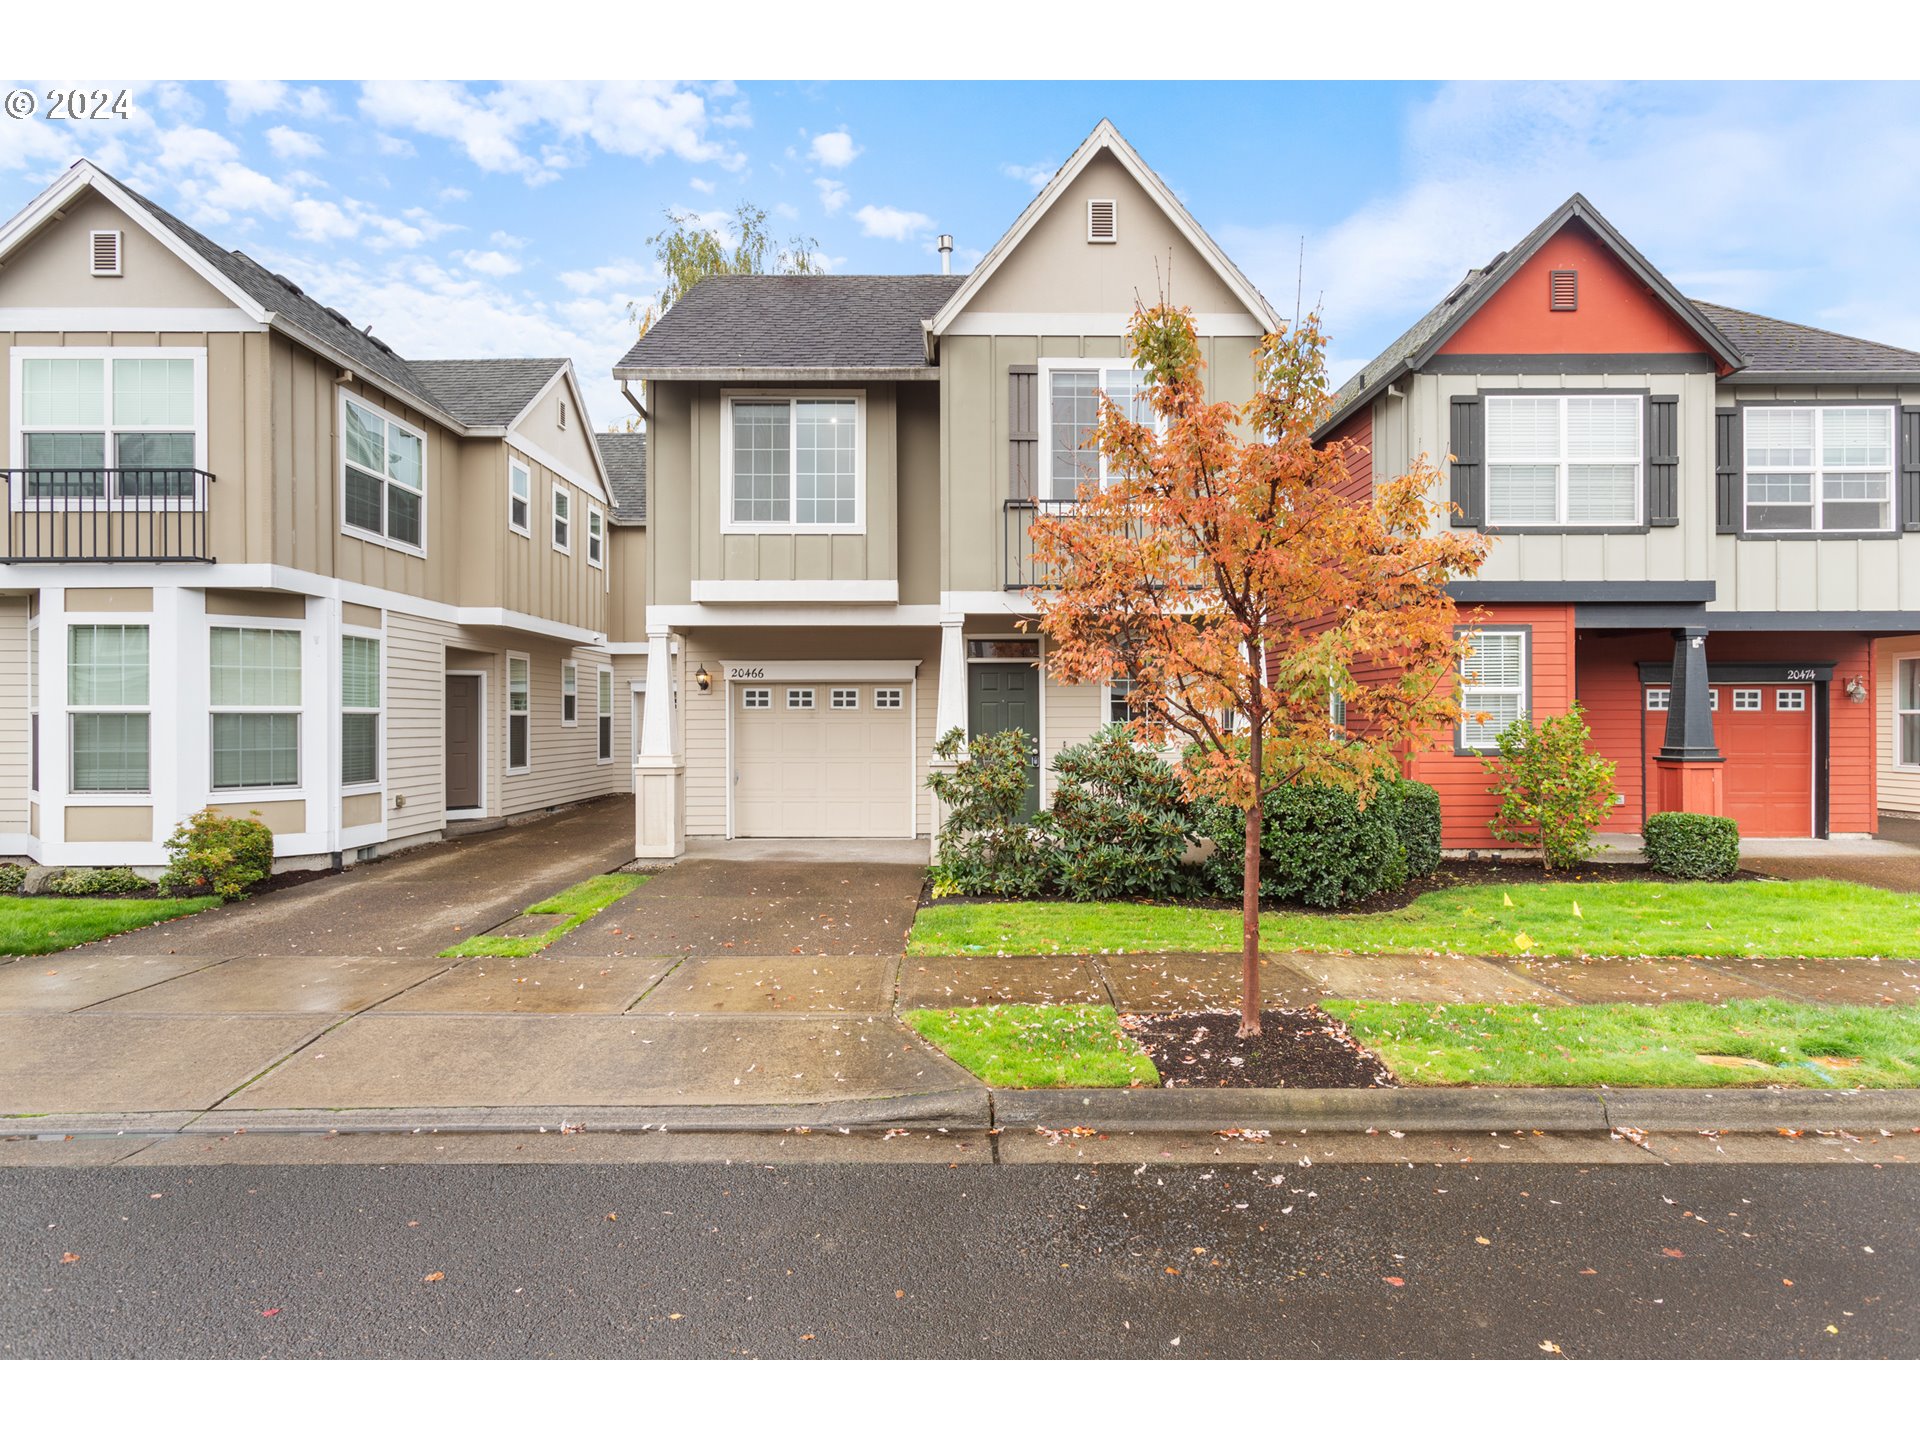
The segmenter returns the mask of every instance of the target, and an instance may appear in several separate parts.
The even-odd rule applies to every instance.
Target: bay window
[[[1878,405],[1810,406],[1751,406],[1743,408],[1744,492],[1744,529],[1755,533],[1886,532],[1893,530],[1894,413],[1891,406]]]
[[[424,549],[424,515],[426,480],[424,435],[365,403],[342,395],[342,483],[343,525],[349,532],[398,547],[419,551]]]
[[[1903,766],[1920,767],[1920,658],[1900,659],[1897,664],[1895,694],[1895,716],[1897,751],[1897,763]]]
[[[301,692],[301,635],[298,631],[215,626],[209,630],[211,733],[211,785],[214,790],[298,787],[299,781],[299,744]]]
[[[1106,463],[1096,444],[1100,392],[1104,392],[1128,419],[1161,427],[1148,402],[1146,372],[1123,364],[1044,360],[1040,365],[1044,413],[1040,428],[1047,451],[1042,499],[1073,501],[1082,483],[1106,485],[1108,478]]]
[[[1461,689],[1458,746],[1462,751],[1497,751],[1499,735],[1508,725],[1528,711],[1528,632],[1523,630],[1478,630],[1468,632],[1471,648],[1460,664]]]
[[[342,785],[376,785],[380,777],[379,734],[382,686],[381,679],[380,640],[370,637],[347,635],[342,637]]]
[[[174,500],[198,501],[202,449],[203,351],[66,349],[57,351],[17,351],[17,463],[28,470],[22,498],[47,501]]]
[[[73,792],[138,793],[150,789],[150,716],[149,631],[146,625],[73,625],[68,628],[67,684],[69,713],[70,785]]]
[[[1643,397],[1636,395],[1566,395],[1486,396],[1485,405],[1487,475],[1485,506],[1486,525],[1565,528],[1638,525],[1641,516],[1643,448],[1642,435]]]
[[[510,773],[527,771],[530,767],[530,662],[528,656],[510,653],[507,657],[508,727],[508,747],[507,768]]]
[[[770,529],[856,531],[864,524],[865,454],[862,401],[853,395],[779,396],[743,395],[728,398],[723,451],[728,480],[730,528],[749,531]]]

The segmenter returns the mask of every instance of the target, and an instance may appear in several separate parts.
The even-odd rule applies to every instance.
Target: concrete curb
[[[1612,1091],[1606,1096],[1609,1125],[1652,1131],[1689,1130],[1745,1131],[1863,1129],[1920,1130],[1920,1090],[1809,1091],[1805,1090],[1717,1091],[1648,1089]]]

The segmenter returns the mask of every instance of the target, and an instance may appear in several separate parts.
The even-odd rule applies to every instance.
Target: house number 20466
[[[765,678],[765,670],[760,667],[730,667],[728,671],[728,679],[733,680],[757,680]]]

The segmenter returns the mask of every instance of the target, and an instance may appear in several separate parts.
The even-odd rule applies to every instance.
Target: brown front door
[[[481,804],[481,677],[477,675],[447,675],[445,683],[446,806],[449,810],[478,809]]]

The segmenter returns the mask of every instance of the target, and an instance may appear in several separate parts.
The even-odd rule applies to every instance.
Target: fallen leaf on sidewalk
[[[262,1311],[263,1318],[270,1318],[276,1316],[281,1312],[279,1306]]]
[[[445,1279],[444,1272],[436,1271],[423,1277],[422,1283],[436,1283]]]
[[[1382,1277],[1385,1283],[1397,1288],[1405,1286],[1405,1282],[1402,1277],[1394,1276]]]
[[[1560,1346],[1550,1340],[1543,1340],[1538,1347],[1542,1352],[1558,1355],[1564,1355],[1564,1352]]]
[[[1676,1248],[1667,1247],[1663,1247],[1662,1254],[1670,1258],[1684,1258],[1684,1252]]]
[[[66,1264],[70,1264],[75,1263],[79,1260],[79,1256],[72,1252],[64,1252],[59,1263]]]
[[[1492,1242],[1487,1237],[1481,1236],[1476,1236],[1476,1243],[1483,1246],[1489,1246]]]

